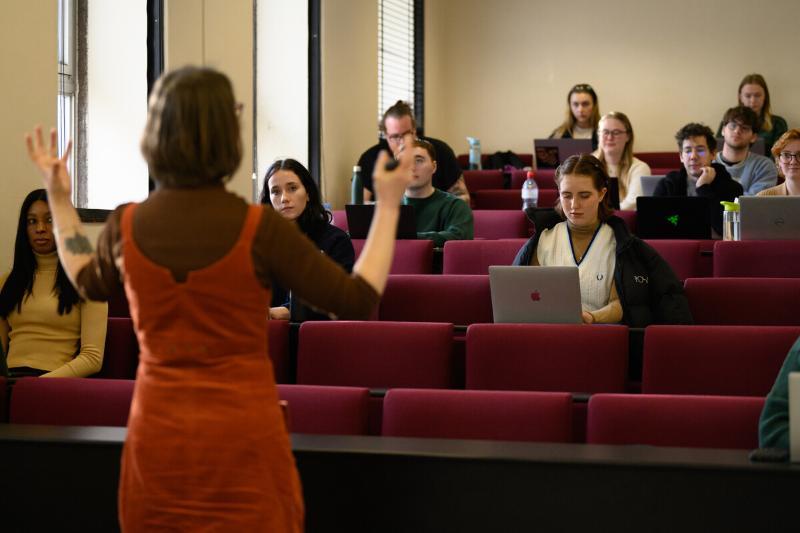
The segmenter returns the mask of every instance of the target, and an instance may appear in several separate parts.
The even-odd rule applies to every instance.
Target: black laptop
[[[609,198],[609,204],[613,209],[620,210],[619,186],[619,182],[618,178],[610,177],[608,181],[607,194]]]
[[[375,204],[346,204],[345,209],[347,218],[348,230],[351,238],[356,239],[366,239],[374,212]],[[417,239],[416,222],[416,216],[413,206],[409,205],[400,205],[400,213],[397,230],[396,239]]]
[[[649,197],[641,196],[637,198],[636,233],[641,239],[711,239],[710,210],[710,199],[702,197],[670,196]]]

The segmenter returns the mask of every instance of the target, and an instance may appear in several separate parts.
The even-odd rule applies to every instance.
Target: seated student
[[[695,196],[710,198],[710,217],[712,227],[720,236],[722,233],[722,217],[723,207],[719,201],[732,201],[743,193],[742,185],[732,179],[723,165],[712,162],[715,154],[716,140],[710,128],[702,124],[690,123],[680,129],[675,135],[683,168],[669,173],[658,183],[653,196]]]
[[[355,261],[354,249],[348,235],[342,230],[331,224],[332,216],[322,205],[320,192],[307,169],[300,163],[293,159],[276,160],[267,170],[261,196],[261,203],[270,206],[282,216],[295,222],[303,234],[313,241],[321,252],[340,264],[347,272],[351,272]],[[269,318],[287,320],[291,318],[296,321],[309,320],[328,320],[328,315],[311,310],[296,302],[293,307],[290,293],[274,282],[272,288],[272,305]]]
[[[567,107],[565,121],[550,134],[549,138],[592,139],[592,149],[596,149],[598,144],[597,129],[600,120],[600,116],[597,96],[593,88],[587,84],[577,84],[570,89],[567,96]]]
[[[363,195],[364,201],[374,201],[372,183],[375,161],[382,150],[390,151],[396,158],[402,148],[404,135],[410,134],[417,138],[416,122],[411,105],[399,99],[395,104],[386,110],[379,125],[381,134],[380,142],[364,152],[359,159],[358,163],[360,167],[364,188]],[[438,189],[449,192],[469,204],[470,199],[461,170],[454,152],[446,142],[430,137],[419,137],[431,143],[434,147],[438,156],[438,166],[433,178],[433,185]]]
[[[472,240],[474,233],[473,217],[471,207],[453,195],[440,190],[434,187],[432,180],[437,167],[437,154],[433,145],[426,140],[417,139],[413,142],[414,168],[412,183],[406,188],[403,204],[413,206],[415,212],[418,238],[432,240],[435,247],[442,247],[447,240]]]
[[[742,79],[738,91],[738,105],[746,106],[754,111],[758,117],[761,125],[757,136],[764,139],[766,153],[770,154],[774,144],[788,129],[786,119],[771,113],[770,94],[765,79],[759,74],[749,74]],[[717,137],[722,136],[722,131],[726,123],[722,120],[716,133]]]
[[[682,285],[666,262],[646,243],[630,234],[623,220],[613,215],[606,196],[608,177],[601,162],[592,155],[585,154],[571,156],[557,169],[555,178],[558,186],[560,200],[554,211],[546,209],[528,210],[537,232],[519,251],[513,265],[578,266],[579,272],[584,323],[624,323],[632,327],[643,327],[655,323],[690,324],[692,319]]]
[[[755,195],[763,189],[776,185],[777,179],[777,174],[775,166],[769,158],[750,152],[750,146],[757,139],[760,128],[760,123],[758,117],[754,111],[748,107],[738,106],[727,110],[723,119],[724,126],[722,130],[724,141],[722,152],[718,152],[714,161],[723,164],[731,176],[742,185],[745,195]]]
[[[777,164],[779,172],[785,181],[779,185],[760,191],[756,196],[773,196],[777,195],[788,196],[796,196],[800,195],[800,130],[796,129],[791,129],[781,136],[776,142],[772,149],[772,153]]]
[[[82,301],[71,284],[58,258],[50,211],[45,189],[37,189],[28,194],[22,204],[18,223],[12,271],[0,279],[0,341],[7,356],[9,377],[39,376],[48,377],[85,377],[97,373],[102,366],[108,312],[106,303]]]
[[[800,337],[790,350],[771,390],[767,396],[759,421],[759,447],[789,449],[789,422],[788,381],[790,372],[800,372]]]
[[[620,210],[636,210],[636,197],[642,195],[641,176],[651,175],[651,170],[648,164],[633,156],[634,147],[634,135],[631,123],[627,116],[620,112],[611,112],[602,117],[598,127],[600,139],[599,148],[593,153],[605,166],[608,176],[618,178]]]

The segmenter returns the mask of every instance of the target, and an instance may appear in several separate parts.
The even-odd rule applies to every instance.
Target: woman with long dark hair
[[[11,377],[37,376],[52,377],[86,377],[99,371],[102,363],[107,322],[107,304],[82,301],[70,282],[58,258],[47,194],[44,189],[37,189],[28,194],[21,206],[15,244],[13,269],[0,280],[0,338]]]
[[[386,284],[392,260],[400,201],[412,176],[413,158],[403,153],[393,167],[387,152],[380,155],[372,178],[378,198],[369,236],[351,276],[323,254],[292,223],[261,205],[251,205],[225,188],[241,161],[243,151],[237,105],[229,78],[211,68],[187,67],[162,74],[151,93],[141,149],[158,188],[143,202],[119,207],[109,216],[95,252],[71,203],[71,180],[65,164],[70,151],[57,157],[55,129],[46,145],[39,127],[27,139],[29,155],[45,177],[58,240],[58,252],[67,273],[80,294],[91,299],[106,299],[124,283],[140,345],[140,357],[120,473],[119,510],[122,531],[229,531],[302,532],[304,517],[302,493],[268,355],[267,318],[273,279],[312,305],[343,318],[368,319]]]
[[[332,214],[323,207],[320,193],[308,170],[296,160],[288,158],[275,161],[266,172],[260,200],[262,204],[270,206],[285,218],[294,221],[302,233],[312,240],[320,251],[341,265],[347,272],[351,272],[355,261],[355,253],[349,237],[345,232],[331,224]],[[272,319],[291,319],[295,321],[328,319],[327,315],[309,309],[292,297],[291,293],[274,283],[270,315]]]

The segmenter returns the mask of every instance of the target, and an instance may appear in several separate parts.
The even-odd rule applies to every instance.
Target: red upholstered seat
[[[555,173],[555,169],[542,169],[534,171],[534,178],[538,185],[539,189],[557,189],[554,177]],[[518,190],[520,189],[527,178],[527,170],[516,170],[511,172],[511,181],[510,188]]]
[[[504,176],[502,170],[465,170],[463,173],[465,184],[469,192],[472,193],[475,191],[486,189],[504,189]]]
[[[383,428],[382,435],[389,436],[436,438],[483,439],[514,441],[570,442],[572,429],[571,422],[572,399],[569,393],[557,393],[493,391],[391,389],[384,399]]]
[[[466,389],[506,390],[561,391],[580,393],[621,392],[625,390],[628,354],[628,328],[620,325],[598,325],[496,324],[477,324],[467,328]]]
[[[643,360],[642,393],[657,394],[697,394],[751,396],[765,396],[770,390],[789,350],[800,334],[800,327],[738,326],[665,326],[649,326],[645,332]]]
[[[646,163],[652,168],[667,168],[673,170],[681,168],[681,163],[679,154],[677,150],[673,151],[665,152],[642,152],[636,153],[633,155]]]
[[[102,368],[94,377],[113,379],[135,379],[138,365],[139,347],[131,318],[115,317],[109,317],[107,321],[107,329]]]
[[[368,426],[369,392],[368,388],[278,384],[279,398],[288,402],[289,431],[295,433],[354,435],[366,435]]]
[[[511,209],[521,210],[522,204],[520,189],[494,189],[492,190],[480,190],[471,195],[473,202],[474,210],[485,209]],[[538,207],[551,207],[555,205],[558,195],[557,189],[539,189]]]
[[[717,277],[736,277],[795,278],[800,277],[800,240],[771,240],[767,241],[717,241],[714,245],[714,261],[713,274]]]
[[[638,444],[662,446],[716,448],[753,449],[758,447],[758,422],[765,399],[758,397],[644,395],[607,394],[598,394],[591,397],[588,409],[587,444]]]
[[[654,239],[647,241],[672,268],[679,280],[683,281],[688,278],[708,277],[712,275],[714,257],[713,255],[714,240],[682,240]]]
[[[423,322],[446,322],[462,326],[477,323],[488,323],[493,322],[491,299],[488,275],[428,275],[424,276],[404,275],[390,275],[380,303],[379,312],[379,320]]]
[[[636,210],[618,210],[614,212],[614,216],[615,215],[623,220],[631,233],[636,234]]]
[[[695,324],[715,325],[800,325],[800,315],[797,311],[797,305],[800,300],[800,278],[688,278],[685,282],[685,290]]]
[[[276,383],[286,383],[290,381],[290,358],[289,335],[290,326],[288,321],[284,320],[268,320],[268,334],[269,354],[273,367],[274,375]]]
[[[126,426],[135,382],[130,380],[71,378],[23,378],[16,382],[12,392],[9,421],[13,423],[26,424],[96,426]]]
[[[348,223],[346,214],[346,210],[333,210],[331,212],[333,217],[332,224],[342,230],[346,232],[348,231]]]
[[[8,406],[7,402],[8,398],[7,379],[4,376],[0,376],[0,422],[7,422],[8,418]]]
[[[473,211],[474,226],[474,239],[495,239],[518,238],[526,238],[530,236],[532,231],[532,226],[524,212],[521,210],[477,210]]]
[[[443,254],[443,274],[476,274],[487,275],[489,265],[510,265],[521,247],[526,243],[527,239],[505,239],[501,240],[449,241],[445,243]]]
[[[380,389],[400,387],[446,388],[452,386],[452,347],[453,325],[446,323],[360,322],[336,321],[332,322],[304,322],[300,328],[297,362],[297,383],[302,384],[352,386]]]
[[[433,241],[427,240],[397,240],[395,246],[395,252],[390,272],[392,274],[429,274],[432,272],[433,258]],[[366,241],[363,239],[353,239],[352,242],[355,252],[356,259],[358,259]]]

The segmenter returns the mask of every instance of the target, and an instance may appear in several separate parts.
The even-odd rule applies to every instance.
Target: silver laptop
[[[652,176],[641,176],[642,196],[654,196],[654,193],[658,184],[664,177],[663,175],[656,175]]]
[[[743,196],[739,198],[740,208],[740,232],[742,240],[789,240],[800,239],[800,196],[773,196],[761,197]]]
[[[582,322],[582,311],[578,267],[508,266],[489,266],[489,275],[494,323],[544,323],[557,324]]]

